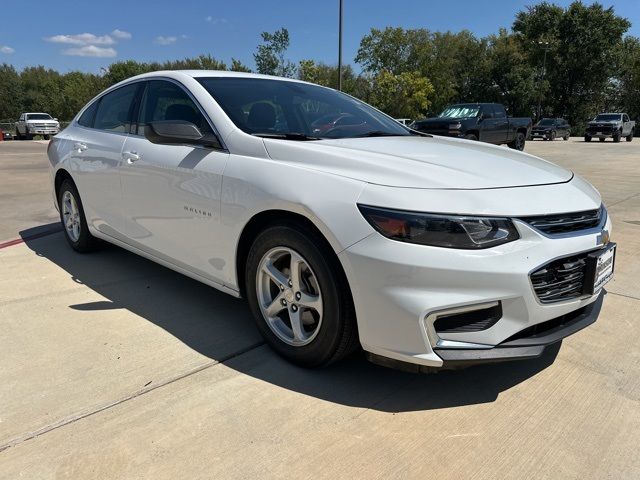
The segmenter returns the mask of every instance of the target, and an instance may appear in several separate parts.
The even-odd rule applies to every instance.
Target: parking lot
[[[280,359],[262,342],[245,303],[118,248],[109,247],[90,255],[72,253],[59,229],[50,191],[46,142],[0,142],[0,478],[189,478],[428,478],[449,479],[527,478],[640,479],[640,222],[640,142],[602,143],[573,138],[568,141],[528,142],[526,151],[567,167],[586,178],[600,190],[614,222],[612,238],[619,245],[615,274],[598,321],[535,361],[484,366],[429,375],[408,374],[370,364],[360,354],[327,369],[311,371],[297,368]]]

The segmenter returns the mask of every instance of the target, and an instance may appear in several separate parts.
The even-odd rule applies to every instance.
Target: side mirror
[[[151,142],[155,144],[174,145],[199,145],[220,148],[220,145],[216,137],[212,135],[203,135],[197,126],[190,122],[179,120],[165,120],[152,122],[145,129],[145,137]]]
[[[480,113],[477,118],[478,118],[478,122],[484,121],[485,117],[484,113]]]
[[[59,121],[57,120],[59,119],[54,117],[53,120],[55,121]]]

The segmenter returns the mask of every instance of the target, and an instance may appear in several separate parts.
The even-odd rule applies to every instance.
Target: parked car
[[[565,119],[559,118],[543,118],[531,129],[531,138],[532,140],[537,138],[545,140],[554,140],[557,138],[561,138],[565,141],[569,139],[570,133],[570,125]]]
[[[506,111],[503,105],[492,103],[451,104],[437,117],[416,121],[413,128],[419,131],[432,134],[476,140],[494,144],[507,144],[512,149],[523,150],[532,126],[532,120],[528,118],[511,118],[507,116]]]
[[[631,142],[635,134],[635,121],[631,121],[629,117],[626,113],[600,113],[592,121],[588,122],[584,138],[588,143],[593,138],[598,138],[602,143],[607,138],[612,138],[614,142],[619,142],[622,137],[626,138],[626,141]]]
[[[11,140],[13,139],[13,135],[8,131],[4,130],[0,130],[0,136],[1,134],[3,136],[3,140]]]
[[[16,139],[32,139],[35,134],[43,135],[44,139],[48,139],[59,132],[60,126],[58,120],[45,113],[22,113],[15,125]]]
[[[47,150],[52,171],[53,196],[68,244],[78,253],[98,247],[97,238],[111,242],[236,297],[246,297],[262,335],[278,354],[306,367],[328,365],[362,346],[374,362],[406,366],[415,370],[538,357],[547,347],[595,321],[604,297],[603,286],[612,277],[615,244],[609,242],[611,221],[596,189],[570,171],[532,156],[477,142],[426,135],[407,128],[363,102],[335,90],[295,80],[242,73],[193,70],[150,73],[134,77],[109,88],[86,105],[66,129],[52,139]],[[348,114],[358,121],[314,134],[315,120],[333,112]],[[279,111],[287,122],[276,121]]]

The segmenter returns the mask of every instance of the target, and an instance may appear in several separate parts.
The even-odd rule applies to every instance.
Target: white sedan
[[[596,321],[604,294],[603,286],[613,275],[615,245],[608,240],[611,222],[595,188],[571,172],[531,155],[482,143],[425,135],[411,130],[363,102],[334,90],[294,80],[240,73],[209,71],[175,71],[144,74],[117,84],[93,99],[48,146],[54,194],[69,245],[81,253],[95,248],[98,238],[116,244],[225,292],[248,300],[262,336],[278,353],[301,365],[322,367],[362,347],[372,361],[419,370],[539,356],[546,347]],[[341,122],[317,122],[324,117],[340,117]]]

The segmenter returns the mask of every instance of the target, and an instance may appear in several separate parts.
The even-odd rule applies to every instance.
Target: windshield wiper
[[[306,141],[321,140],[321,138],[307,135],[302,133],[252,133],[251,135],[264,138],[282,139],[291,140],[302,141]]]
[[[354,138],[376,137],[393,136],[409,136],[407,135],[398,133],[394,133],[376,130],[359,135],[355,136]]]

